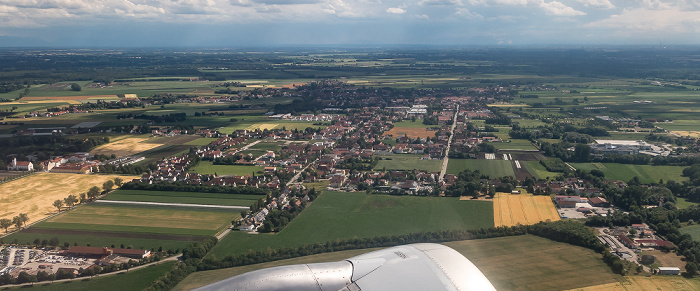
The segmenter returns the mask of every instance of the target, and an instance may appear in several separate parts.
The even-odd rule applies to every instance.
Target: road
[[[451,128],[450,137],[449,137],[447,146],[444,159],[443,158],[443,163],[438,182],[440,183],[443,182],[445,173],[446,173],[446,169],[449,161],[449,155],[451,143],[454,135],[454,131],[457,123],[457,119],[459,111],[459,103],[456,108],[455,114],[453,119],[453,123]]]
[[[132,201],[124,201],[102,200],[97,200],[93,203],[107,203],[118,204],[141,205],[166,206],[175,206],[190,207],[213,208],[233,209],[238,210],[247,210],[250,208],[247,206],[235,206],[215,205],[195,204],[173,203],[148,202]]]
[[[304,171],[311,165],[317,162],[319,160],[317,159],[310,163],[309,163],[302,169],[293,177],[286,183],[286,186],[288,186],[294,183],[294,181],[298,181],[297,180]]]

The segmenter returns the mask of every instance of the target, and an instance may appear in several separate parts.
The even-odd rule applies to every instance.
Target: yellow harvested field
[[[672,133],[677,134],[684,137],[686,136],[690,136],[692,138],[699,138],[700,136],[700,131],[671,131]]]
[[[498,193],[493,199],[494,209],[494,220],[495,226],[501,226],[528,225],[547,220],[554,221],[561,220],[554,205],[549,196],[536,196],[529,194],[520,194]]]
[[[270,130],[274,129],[279,126],[279,124],[267,123],[257,123],[247,127],[246,130],[266,130],[264,129]]]
[[[130,138],[126,138],[103,145],[100,146],[94,149],[89,153],[94,154],[98,154],[109,155],[114,154],[118,156],[127,156],[137,154],[160,146],[163,144],[155,143],[148,143],[149,138],[142,138],[132,137]]]
[[[121,177],[125,182],[137,178],[133,176],[103,175],[68,174],[60,173],[39,173],[0,185],[0,219],[6,218],[11,219],[21,213],[26,213],[29,219],[28,224],[44,218],[57,212],[57,209],[52,205],[55,200],[64,198],[72,194],[78,197],[80,193],[86,192],[93,186],[97,186],[101,188],[103,183],[109,180],[113,180],[117,177]]]
[[[615,291],[643,291],[670,290],[685,291],[700,290],[700,279],[688,279],[681,276],[664,276],[658,275],[656,276],[647,277],[637,276],[629,276],[622,278],[623,282],[612,283],[581,288],[571,290],[592,291],[606,291],[610,290]]]

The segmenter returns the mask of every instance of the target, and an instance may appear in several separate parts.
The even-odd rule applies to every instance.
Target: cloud
[[[550,15],[563,16],[571,16],[586,15],[586,13],[581,11],[576,10],[558,1],[552,1],[550,2],[542,2],[538,5],[544,9],[546,13]]]
[[[600,8],[609,9],[615,8],[615,4],[614,6],[609,0],[576,0],[579,2],[583,4],[585,5],[583,6],[588,6]]]
[[[397,7],[391,7],[386,10],[387,13],[394,14],[403,14],[407,11],[405,9]]]
[[[483,19],[483,16],[477,13],[474,13],[469,10],[470,9],[464,8],[457,8],[454,14],[461,17],[472,19]]]
[[[462,6],[463,4],[461,0],[422,0],[418,2],[418,5],[425,6]]]
[[[613,15],[605,19],[587,24],[585,27],[610,29],[619,33],[631,34],[632,33],[655,32],[664,34],[669,33],[696,33],[700,32],[700,11],[691,11],[683,10],[677,6],[672,8],[660,10],[656,9],[642,8],[625,9],[619,14]]]
[[[523,6],[528,4],[528,0],[469,0],[470,5],[481,5],[485,6],[496,5],[509,6],[518,5]]]

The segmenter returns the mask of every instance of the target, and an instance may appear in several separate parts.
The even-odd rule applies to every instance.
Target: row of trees
[[[27,214],[25,213],[20,213],[20,214],[16,216],[11,220],[7,218],[0,219],[0,227],[5,229],[6,234],[7,233],[9,228],[10,227],[14,225],[17,229],[21,229],[22,227],[26,225],[26,223],[29,219]]]

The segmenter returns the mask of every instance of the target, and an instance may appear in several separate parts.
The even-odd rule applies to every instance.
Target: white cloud
[[[469,9],[465,8],[457,8],[455,12],[455,15],[466,18],[475,19],[483,19],[483,16],[477,13],[471,12]]]
[[[462,6],[463,4],[461,0],[422,0],[418,2],[418,5],[425,6]]]
[[[394,14],[403,14],[407,11],[405,9],[397,7],[391,7],[386,10],[387,13]]]
[[[544,9],[546,13],[550,15],[563,16],[571,16],[586,15],[586,13],[581,11],[575,10],[575,9],[564,4],[558,1],[552,1],[550,2],[542,2],[538,5]]]
[[[665,9],[669,9],[672,7],[671,4],[665,2],[660,0],[639,0],[644,8],[653,9],[661,9],[661,10]]]
[[[528,0],[469,0],[470,5],[485,5],[483,6],[498,5],[509,6],[518,5],[523,6],[528,4]]]
[[[581,3],[585,6],[590,6],[599,8],[610,9],[615,8],[615,5],[610,2],[610,0],[576,0]]]
[[[683,10],[677,7],[661,10],[655,9],[643,8],[625,9],[619,14],[613,15],[606,19],[590,23],[586,27],[610,29],[619,33],[629,34],[634,33],[655,32],[664,34],[669,33],[696,33],[700,32],[700,11],[689,11]]]

